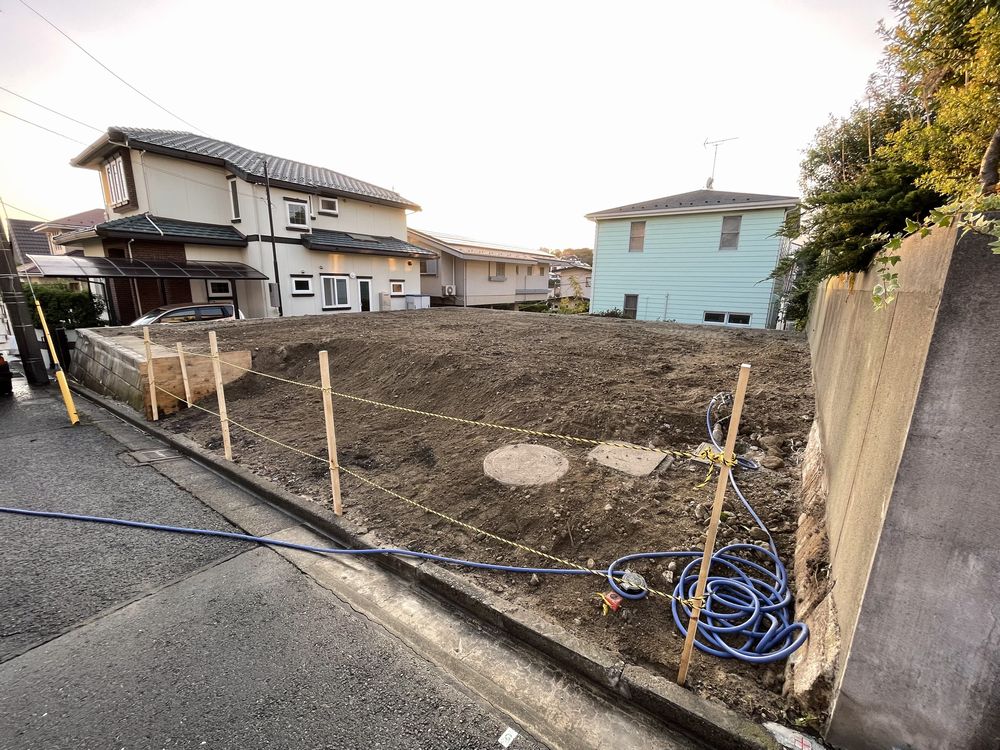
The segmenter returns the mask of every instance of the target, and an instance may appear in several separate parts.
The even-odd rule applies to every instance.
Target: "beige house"
[[[552,265],[552,271],[556,284],[553,290],[555,297],[578,297],[582,299],[590,300],[592,288],[592,267],[576,258],[560,258]]]
[[[541,251],[489,243],[437,232],[410,229],[408,233],[409,242],[434,253],[435,257],[422,260],[420,266],[421,291],[439,304],[465,306],[516,306],[521,303],[545,301],[549,296],[549,272],[554,256]]]
[[[45,275],[105,280],[114,321],[125,324],[154,307],[171,303],[224,301],[235,303],[248,318],[401,309],[419,305],[420,261],[436,254],[406,242],[406,215],[420,208],[393,191],[327,169],[268,155],[215,139],[183,132],[113,127],[72,161],[73,165],[99,172],[109,219],[89,228],[57,235],[55,244],[82,248],[83,255],[39,257],[36,262]]]

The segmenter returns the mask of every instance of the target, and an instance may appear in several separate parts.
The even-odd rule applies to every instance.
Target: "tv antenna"
[[[711,175],[706,182],[705,189],[713,189],[715,172],[719,145],[726,142],[738,139],[738,136],[710,141],[707,137],[702,147],[706,148],[711,144],[714,148],[713,159]]]

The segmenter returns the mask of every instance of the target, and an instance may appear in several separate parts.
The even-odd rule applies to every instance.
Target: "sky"
[[[585,213],[701,188],[713,166],[708,140],[736,138],[719,146],[715,189],[788,195],[798,194],[798,163],[816,128],[859,98],[881,52],[877,21],[891,20],[888,0],[800,0],[612,2],[537,0],[530,2],[399,2],[164,0],[25,0],[125,80],[208,135],[271,154],[323,166],[397,191],[423,208],[408,218],[410,226],[533,248],[591,247],[594,228]],[[17,0],[0,0],[0,86],[102,130],[111,125],[192,130],[118,81]],[[0,194],[11,218],[58,217],[97,207],[103,202],[97,173],[68,166],[83,146],[0,113]],[[101,134],[0,91],[0,109],[89,144]]]

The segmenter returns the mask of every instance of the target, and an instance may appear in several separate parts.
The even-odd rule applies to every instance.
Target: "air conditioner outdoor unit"
[[[456,292],[456,288],[455,285],[446,285],[442,286],[442,296],[455,296]]]

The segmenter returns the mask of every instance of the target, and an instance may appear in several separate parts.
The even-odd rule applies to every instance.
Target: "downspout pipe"
[[[271,201],[270,185],[267,160],[265,159],[263,163],[263,167],[266,197],[270,230],[273,266],[276,287],[278,306],[278,313],[279,317],[283,317],[283,309],[278,262],[275,238],[275,233],[273,219],[273,209]]]

